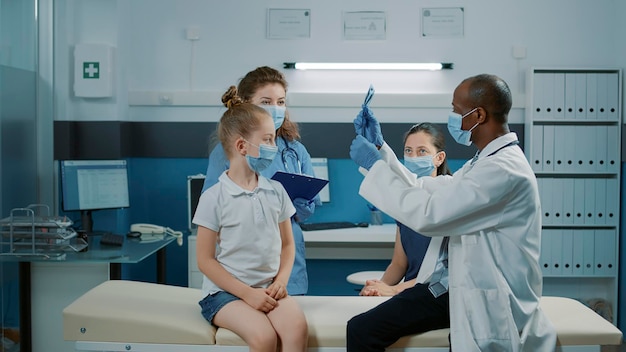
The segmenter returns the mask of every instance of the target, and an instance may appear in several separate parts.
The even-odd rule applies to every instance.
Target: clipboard
[[[307,200],[312,200],[322,189],[330,181],[301,174],[296,174],[277,171],[271,178],[274,180],[279,181],[283,186],[292,200],[296,198],[303,198]]]

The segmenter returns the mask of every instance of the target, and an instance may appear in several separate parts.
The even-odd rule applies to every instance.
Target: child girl
[[[198,268],[204,274],[202,292],[204,298],[199,302],[204,318],[216,326],[226,328],[236,333],[249,345],[250,351],[275,351],[280,344],[282,351],[305,351],[308,337],[307,324],[303,313],[295,300],[289,296],[286,287],[294,261],[295,249],[290,217],[296,212],[288,195],[280,183],[259,175],[273,160],[277,150],[275,142],[275,128],[271,115],[262,108],[245,102],[238,97],[236,88],[232,85],[222,98],[228,110],[223,114],[218,127],[218,136],[230,163],[230,168],[222,173],[217,183],[202,193],[192,222],[198,225],[197,244]]]

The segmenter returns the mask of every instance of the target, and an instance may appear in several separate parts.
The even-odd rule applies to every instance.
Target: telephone
[[[177,238],[177,244],[182,247],[183,241],[183,233],[180,231],[175,231],[171,228],[157,225],[142,223],[131,224],[130,232],[138,232],[142,234],[142,241],[144,241],[144,237],[158,236],[162,236],[169,235]]]

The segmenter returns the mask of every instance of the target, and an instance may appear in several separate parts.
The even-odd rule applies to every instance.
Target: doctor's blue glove
[[[314,200],[307,200],[303,198],[296,198],[293,200],[293,204],[296,209],[296,214],[298,222],[302,222],[309,218],[314,212],[315,208],[315,204]]]
[[[368,170],[370,169],[375,162],[382,159],[381,155],[376,146],[368,141],[362,135],[357,135],[355,139],[352,142],[350,148],[350,158],[354,161],[360,166]]]
[[[371,84],[362,107],[362,109],[354,120],[355,133],[364,137],[370,142],[379,147],[384,144],[383,136],[381,130],[380,124],[374,116],[373,112],[370,110],[368,105],[374,94],[374,89]]]

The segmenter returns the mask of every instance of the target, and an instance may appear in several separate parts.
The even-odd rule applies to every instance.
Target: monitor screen
[[[197,228],[192,222],[193,217],[199,201],[199,199],[202,193],[202,189],[204,185],[205,175],[199,174],[200,175],[188,176],[188,225],[190,230]]]
[[[66,160],[61,162],[62,207],[64,211],[107,209],[122,208],[129,207],[129,194],[127,164],[126,160]]]

